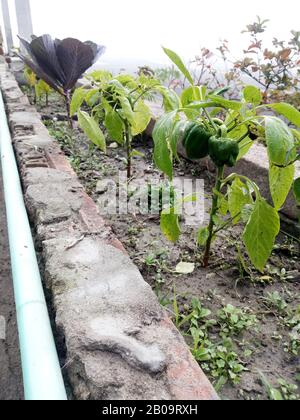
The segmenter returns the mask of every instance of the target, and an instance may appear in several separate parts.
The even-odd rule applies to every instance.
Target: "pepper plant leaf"
[[[72,116],[76,114],[80,108],[84,101],[87,92],[84,88],[80,87],[81,88],[76,89],[73,94],[71,103],[70,108],[70,115]]]
[[[106,144],[105,137],[98,124],[95,119],[90,116],[89,115],[89,114],[83,111],[79,111],[78,114],[78,119],[79,125],[82,129],[88,138],[105,153],[106,153]]]
[[[284,204],[293,184],[295,172],[295,168],[293,164],[284,168],[278,167],[272,164],[269,171],[269,177],[270,189],[274,205],[278,211]]]
[[[249,85],[250,86],[246,86],[243,91],[243,96],[246,101],[247,102],[257,106],[261,104],[263,99],[262,93],[257,87]]]
[[[181,235],[181,231],[179,223],[179,218],[175,211],[175,208],[170,208],[172,209],[167,209],[162,212],[161,215],[160,223],[161,229],[166,238],[170,241],[176,243]]]
[[[295,180],[293,188],[294,195],[298,203],[300,204],[300,178],[299,178]]]
[[[265,120],[266,139],[268,151],[269,158],[271,163],[278,166],[288,166],[289,164],[296,156],[295,144],[294,137],[291,131],[288,127],[283,121],[276,117],[266,117]]]
[[[104,123],[110,137],[119,144],[122,145],[124,144],[124,139],[125,127],[123,122],[118,113],[111,108],[106,114]]]
[[[144,102],[145,101],[139,100],[135,106],[133,115],[132,134],[134,136],[136,136],[144,132],[150,123],[152,114],[149,108]]]
[[[163,87],[159,89],[159,91],[163,97],[163,103],[165,111],[167,112],[179,109],[182,105],[180,99],[176,93],[175,91]]]
[[[170,146],[169,140],[174,128],[176,121],[177,111],[173,111],[163,115],[156,123],[153,131],[154,149],[154,161],[157,167],[171,179],[173,178],[173,155],[172,150]]]
[[[237,111],[242,110],[240,109],[244,106],[243,105],[242,103],[237,101],[231,100],[226,99],[218,95],[209,95],[209,97],[212,101],[213,102],[222,107],[226,109],[229,109]]]
[[[197,237],[197,245],[200,246],[204,246],[206,243],[209,237],[209,231],[207,227],[202,227],[198,230]]]
[[[228,205],[230,214],[233,220],[233,224],[237,224],[240,220],[242,216],[242,211],[247,204],[251,204],[253,202],[248,186],[239,179],[241,178],[236,177],[232,184],[228,189]]]
[[[127,97],[123,96],[120,96],[119,99],[121,106],[121,110],[119,111],[121,115],[121,116],[124,120],[128,120],[128,121],[132,126],[134,123],[134,112],[130,103]]]
[[[255,267],[257,269],[263,272],[266,263],[271,254],[277,236],[280,230],[280,219],[277,211],[273,207],[269,205],[265,199],[258,197],[251,215],[243,233],[243,240],[247,251],[252,263]]]
[[[192,85],[194,85],[194,81],[193,78],[188,70],[180,57],[173,51],[164,47],[163,48],[163,49],[165,53],[176,66],[184,76],[189,82]]]
[[[291,123],[300,128],[300,113],[295,107],[290,104],[282,102],[283,103],[278,103],[267,105],[266,106],[272,109],[278,113],[279,114],[283,116],[291,122]]]

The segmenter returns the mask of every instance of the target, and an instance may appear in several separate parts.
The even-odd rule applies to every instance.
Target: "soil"
[[[16,321],[15,307],[13,293],[10,263],[6,225],[6,221],[2,183],[1,166],[0,168],[0,318],[5,321],[6,327],[6,338],[3,340],[3,324],[0,320],[0,400],[23,400],[22,377]]]
[[[238,226],[221,233],[214,245],[209,269],[202,268],[202,250],[195,247],[196,228],[183,227],[183,233],[177,245],[170,243],[162,235],[159,224],[159,217],[151,215],[128,214],[126,215],[106,215],[107,223],[111,225],[118,239],[122,241],[130,256],[139,268],[145,279],[153,288],[161,302],[167,309],[175,322],[177,306],[182,315],[190,313],[192,298],[198,298],[203,307],[212,311],[208,318],[218,320],[216,325],[207,330],[208,338],[216,346],[222,343],[218,310],[229,304],[257,317],[257,328],[245,329],[239,335],[228,334],[233,342],[233,348],[246,369],[241,375],[240,382],[236,384],[229,380],[218,392],[223,399],[268,399],[268,387],[261,382],[261,371],[272,386],[279,388],[278,379],[283,379],[296,388],[286,399],[300,398],[299,392],[300,352],[300,342],[297,356],[289,351],[291,328],[287,323],[300,307],[300,281],[299,242],[281,234],[278,238],[264,275],[255,271],[251,266],[245,255],[239,239],[242,227]],[[48,121],[49,132],[56,137],[65,153],[86,189],[96,202],[103,196],[102,182],[97,186],[98,180],[109,179],[118,180],[118,172],[127,170],[124,162],[125,152],[120,148],[108,147],[107,156],[92,147],[83,134],[77,128],[73,133],[68,130],[66,123]],[[148,138],[137,138],[133,147],[145,156],[135,156],[133,164],[133,180],[150,179],[161,176],[152,164],[152,140]],[[190,162],[183,160],[175,167],[175,175],[180,178],[204,179],[206,192],[211,191],[215,178],[214,171],[207,162]],[[44,108],[38,107],[41,113],[51,118],[64,110],[61,100],[55,95],[50,98],[50,107]],[[182,261],[196,264],[192,274],[182,275],[176,273],[175,268]],[[264,298],[277,291],[288,306],[282,310]],[[206,363],[199,363],[213,383],[217,384],[217,379]],[[187,335],[187,324],[180,329],[191,345],[191,337]],[[243,260],[238,258],[237,245],[240,247]],[[205,205],[207,210],[210,202],[207,198]]]

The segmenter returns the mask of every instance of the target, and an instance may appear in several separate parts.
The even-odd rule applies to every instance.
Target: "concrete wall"
[[[0,82],[7,108],[8,117],[23,184],[26,203],[38,245],[43,255],[43,271],[45,286],[49,291],[53,306],[59,346],[65,353],[63,371],[67,376],[76,399],[167,400],[217,399],[217,395],[189,351],[181,335],[170,321],[166,313],[159,304],[156,297],[126,253],[122,245],[113,235],[110,228],[98,214],[96,205],[86,194],[57,144],[48,134],[37,113],[30,105],[6,65],[2,63],[0,67]]]

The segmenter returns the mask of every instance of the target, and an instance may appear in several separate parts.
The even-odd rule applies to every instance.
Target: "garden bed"
[[[277,395],[271,387],[278,388],[285,399],[299,399],[300,343],[299,242],[290,237],[280,234],[264,275],[253,270],[249,264],[237,239],[241,232],[239,226],[222,233],[214,244],[210,266],[207,270],[202,267],[202,250],[196,249],[195,242],[196,229],[185,227],[180,241],[175,245],[167,241],[160,232],[159,217],[152,215],[129,214],[105,216],[107,221],[147,281],[156,292],[161,304],[168,310],[174,322],[185,337],[201,366],[215,385],[222,398],[229,399],[265,399]],[[79,129],[71,131],[66,122],[56,121],[55,117],[63,112],[63,103],[57,95],[51,95],[49,107],[37,106],[52,136],[56,138],[89,195],[97,202],[105,192],[101,181],[108,179],[118,180],[119,171],[126,171],[125,153],[121,148],[109,147],[106,155],[94,148]],[[149,180],[160,175],[152,164],[152,139],[142,137],[135,140],[134,148],[144,156],[135,156],[133,164],[133,179]],[[183,161],[175,168],[175,176],[181,178],[185,177],[205,180],[205,190],[210,191],[216,177],[213,169],[201,164]],[[195,270],[190,274],[178,274],[175,269],[179,262],[195,263]],[[239,244],[241,256],[236,248]],[[263,374],[268,383],[264,382]]]

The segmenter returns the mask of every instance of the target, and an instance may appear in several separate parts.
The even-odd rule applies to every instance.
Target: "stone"
[[[179,333],[165,321],[166,316],[149,285],[145,283],[136,266],[122,252],[96,237],[87,237],[69,250],[70,244],[76,243],[77,236],[44,241],[45,278],[47,287],[51,289],[56,313],[56,322],[66,341],[67,355],[67,367],[76,399],[118,399],[122,400],[133,399],[171,399],[175,397],[173,383],[167,373],[173,371],[173,364],[182,363],[187,371],[189,364],[184,353],[177,359],[174,355],[174,347],[182,346],[183,340]],[[186,386],[181,382],[182,389]]]
[[[113,149],[118,149],[119,147],[119,145],[115,142],[110,144],[109,144],[108,148]]]
[[[45,167],[46,175],[48,178],[47,182],[32,184],[27,188],[25,196],[27,205],[29,209],[31,216],[37,219],[38,223],[45,224],[53,224],[71,218],[73,213],[78,213],[81,207],[82,201],[82,194],[80,191],[80,187],[73,181],[55,181],[55,176],[49,175],[49,170]],[[32,170],[42,171],[41,168],[30,169]]]

